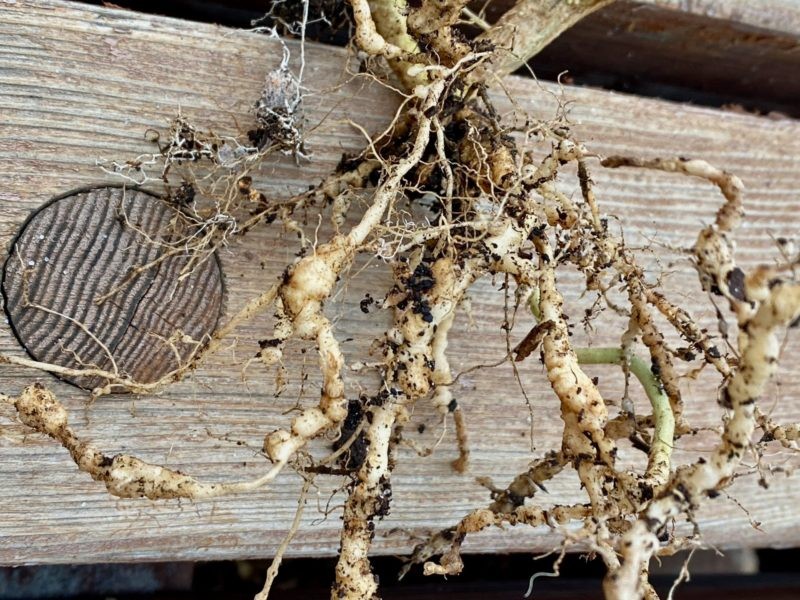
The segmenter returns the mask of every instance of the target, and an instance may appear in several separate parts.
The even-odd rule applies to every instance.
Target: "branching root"
[[[550,412],[533,418],[560,416],[563,429],[559,446],[543,449],[504,487],[496,487],[486,474],[476,474],[490,493],[486,503],[415,547],[401,575],[420,563],[425,574],[455,576],[464,568],[460,549],[467,536],[487,528],[511,525],[546,526],[563,537],[562,551],[579,543],[605,562],[604,590],[609,600],[658,597],[648,581],[650,558],[697,546],[697,538],[682,537],[670,524],[692,517],[697,508],[740,475],[743,455],[773,440],[796,451],[799,425],[777,423],[757,406],[779,363],[782,333],[800,319],[800,285],[794,277],[797,258],[745,271],[736,265],[734,236],[743,218],[744,185],[736,176],[698,159],[607,157],[600,167],[649,169],[698,178],[716,186],[724,198],[714,222],[703,227],[688,254],[721,321],[724,308],[734,315],[739,330],[721,345],[642,268],[640,256],[610,225],[590,172],[597,159],[573,134],[564,102],[550,122],[528,116],[520,122],[499,114],[487,90],[490,78],[518,67],[569,24],[608,2],[601,0],[521,1],[480,37],[470,40],[460,28],[462,16],[481,23],[462,1],[351,0],[355,42],[369,67],[387,59],[405,94],[398,116],[359,156],[344,156],[337,170],[318,185],[286,199],[269,198],[254,182],[255,169],[272,153],[292,154],[299,163],[310,159],[304,134],[302,66],[294,76],[287,51],[254,105],[253,126],[246,141],[206,133],[179,114],[162,140],[150,134],[159,151],[122,163],[104,163],[106,170],[136,183],[162,182],[176,211],[176,229],[165,236],[166,252],[186,254],[190,270],[238,236],[275,222],[301,239],[298,256],[208,339],[193,341],[194,353],[164,379],[148,384],[132,381],[118,370],[68,369],[13,356],[0,356],[0,362],[72,376],[95,376],[107,381],[93,396],[122,389],[150,394],[190,374],[249,322],[272,312],[271,334],[244,366],[281,370],[289,341],[315,349],[321,381],[319,395],[310,399],[303,392],[291,420],[264,437],[263,450],[271,465],[253,481],[206,484],[182,473],[123,454],[108,456],[73,433],[65,407],[41,384],[26,387],[18,398],[2,397],[24,425],[62,444],[80,469],[120,498],[203,500],[265,487],[287,468],[301,473],[305,482],[296,514],[259,598],[266,598],[284,552],[299,526],[304,500],[315,477],[341,475],[346,496],[332,599],[374,600],[380,593],[369,561],[376,526],[392,509],[392,474],[400,445],[415,446],[402,429],[422,402],[441,419],[442,440],[455,439],[456,449],[437,444],[436,452],[453,452],[452,468],[461,475],[471,471],[467,426],[471,405],[461,394],[452,353],[461,310],[468,310],[470,289],[480,282],[501,284],[507,307],[501,329],[508,349],[493,365],[511,368],[527,401],[521,371],[544,368],[552,393]],[[388,324],[358,368],[372,367],[381,380],[353,392],[335,320],[328,307],[362,254],[387,270],[393,281],[385,296],[369,293],[359,305],[363,313],[382,310]],[[722,424],[715,452],[693,464],[677,465],[673,451],[681,437],[695,432],[683,407],[697,401],[682,386],[680,363],[689,363],[695,372],[709,364],[718,377]],[[591,305],[581,320],[588,333],[602,311],[625,319],[612,343],[581,348],[573,338],[574,323],[560,286],[569,271],[580,273]],[[555,477],[571,478],[582,494],[566,505],[547,505],[544,494]],[[625,383],[622,399],[604,397],[587,367],[601,365]],[[618,449],[625,438],[643,456],[637,469],[619,466]],[[315,458],[312,441],[324,437],[335,444],[331,455]],[[332,225],[308,235],[301,214]],[[641,408],[631,375],[639,381],[647,401]],[[564,172],[578,176],[574,191],[563,182]],[[132,277],[158,265],[138,265]],[[764,433],[761,441],[752,439],[757,426]]]

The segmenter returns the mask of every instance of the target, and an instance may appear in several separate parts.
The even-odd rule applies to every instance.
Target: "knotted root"
[[[252,362],[279,365],[289,339],[315,345],[322,380],[319,398],[302,408],[286,427],[265,435],[264,450],[273,465],[254,481],[208,484],[128,455],[108,456],[73,434],[64,407],[42,386],[27,387],[19,398],[3,400],[14,406],[22,423],[64,445],[80,469],[121,497],[208,499],[265,486],[288,465],[310,477],[336,473],[347,477],[341,545],[331,597],[372,600],[380,594],[368,560],[376,522],[389,514],[395,449],[402,441],[402,428],[418,402],[428,402],[444,420],[453,417],[459,451],[453,468],[466,473],[469,455],[465,418],[470,406],[456,397],[449,336],[473,284],[492,277],[504,282],[506,296],[531,309],[505,319],[509,355],[497,362],[528,370],[539,356],[553,391],[552,410],[563,418],[561,445],[547,449],[503,489],[489,485],[491,501],[417,547],[403,571],[423,562],[425,574],[456,575],[463,569],[460,547],[468,534],[510,524],[545,525],[599,554],[609,571],[603,585],[608,599],[655,598],[647,577],[650,558],[696,544],[665,528],[670,521],[688,515],[731,481],[758,425],[765,438],[793,448],[799,436],[797,425],[779,424],[757,410],[757,401],[777,367],[780,331],[799,319],[800,285],[787,275],[794,263],[744,272],[734,262],[734,233],[743,216],[743,185],[738,178],[701,160],[612,157],[600,161],[605,168],[645,168],[703,178],[720,188],[725,200],[713,224],[703,227],[691,251],[703,290],[726,300],[740,327],[733,357],[723,352],[687,311],[653,284],[622,237],[611,232],[589,170],[594,157],[573,135],[562,111],[550,123],[530,117],[523,132],[498,114],[485,88],[490,76],[515,68],[566,24],[603,5],[606,1],[557,2],[546,11],[524,0],[481,37],[469,41],[458,28],[465,2],[423,3],[351,0],[357,45],[367,57],[387,59],[406,90],[400,116],[360,156],[346,157],[335,173],[313,189],[283,201],[266,199],[247,174],[269,150],[305,156],[296,83],[288,71],[274,73],[275,94],[262,93],[254,117],[257,129],[274,123],[281,139],[259,137],[248,147],[228,139],[221,145],[186,121],[176,121],[161,152],[166,162],[162,176],[176,173],[178,160],[209,163],[217,178],[204,179],[210,205],[181,208],[202,243],[185,248],[199,262],[230,238],[277,221],[301,236],[302,256],[207,340],[198,341],[196,352],[169,380],[181,379],[221,346],[240,324],[272,310],[277,320]],[[369,297],[364,312],[373,304],[391,313],[391,324],[372,347],[380,383],[357,401],[347,398],[344,356],[326,305],[361,254],[377,258],[393,275],[393,286],[383,299]],[[721,379],[720,402],[725,413],[720,444],[711,459],[675,466],[672,451],[678,438],[693,431],[683,407],[696,399],[683,395],[677,361],[713,365]],[[626,318],[615,347],[575,347],[559,281],[565,269],[579,270],[597,300],[584,319],[588,330],[596,313],[607,309]],[[626,392],[618,411],[583,369],[588,364],[607,364],[625,378]],[[293,214],[330,204],[333,234],[312,245]],[[565,506],[546,506],[542,501],[549,479],[576,475],[585,496]],[[617,465],[617,441],[626,438],[648,458],[640,472]],[[111,387],[151,394],[168,381],[141,386],[119,374],[80,371],[105,378]],[[641,382],[652,413],[638,414],[627,387],[629,374]],[[309,441],[339,435],[333,454],[317,461],[308,449]],[[570,195],[558,177],[568,168],[576,171],[580,194]],[[0,357],[2,362],[59,371],[27,359]],[[687,345],[674,350],[665,342],[672,329]],[[353,199],[355,187],[368,203],[359,215]],[[520,325],[530,330],[515,347],[510,341]],[[194,193],[182,184],[175,196],[188,199]],[[281,553],[299,524],[297,515]],[[530,146],[549,143],[549,152]],[[618,286],[622,300],[610,299]],[[643,347],[650,360],[638,358]]]
[[[2,401],[14,407],[21,423],[52,438],[68,450],[73,460],[80,470],[87,473],[95,480],[104,483],[109,493],[120,498],[134,498],[145,497],[152,500],[183,498],[193,500],[203,500],[258,489],[273,480],[280,470],[277,464],[260,478],[248,481],[212,484],[202,483],[183,473],[143,461],[131,455],[121,454],[108,456],[89,443],[78,438],[69,425],[67,410],[48,389],[37,383],[24,389],[18,398],[2,397]]]
[[[763,278],[750,275],[744,288],[745,296],[752,299],[756,306],[740,310],[747,315],[740,319],[739,363],[722,391],[725,405],[733,413],[726,422],[720,443],[710,459],[702,458],[693,465],[679,468],[662,494],[651,502],[624,537],[620,548],[624,561],[619,569],[610,572],[604,582],[606,597],[614,600],[638,597],[641,583],[640,573],[659,546],[659,534],[668,521],[683,512],[697,507],[704,496],[711,495],[731,478],[751,442],[751,437],[756,424],[756,403],[766,384],[776,371],[779,348],[778,331],[800,315],[800,285],[773,281],[772,286]]]

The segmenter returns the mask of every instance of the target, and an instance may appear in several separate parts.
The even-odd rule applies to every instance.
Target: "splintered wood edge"
[[[244,133],[266,73],[277,65],[281,54],[275,41],[216,27],[78,4],[24,0],[0,9],[0,100],[5,110],[0,132],[0,234],[8,241],[31,210],[64,188],[98,181],[97,158],[126,159],[151,149],[141,137],[148,127],[163,129],[180,106],[184,115],[217,132]],[[299,485],[295,477],[282,478],[264,492],[192,505],[141,501],[119,502],[77,470],[63,450],[13,424],[11,415],[3,414],[0,502],[0,564],[72,561],[63,547],[79,547],[84,562],[264,557],[273,554],[293,516]],[[292,377],[282,397],[273,397],[272,373],[255,372],[242,384],[239,364],[271,330],[264,318],[241,328],[233,345],[190,379],[153,398],[102,399],[84,411],[85,394],[41,374],[18,368],[0,369],[0,390],[13,394],[29,381],[46,381],[66,404],[78,432],[108,452],[129,451],[209,481],[262,475],[266,465],[256,452],[266,432],[285,426],[298,396],[305,362],[310,376],[303,402],[316,402],[315,356],[301,343],[290,348],[285,361]],[[772,236],[797,234],[796,190],[800,187],[800,126],[792,120],[776,121],[510,77],[505,88],[522,109],[545,119],[553,114],[560,93],[570,100],[577,135],[599,154],[700,156],[741,176],[748,187],[747,220],[737,238],[742,264],[751,265],[774,256]],[[489,474],[501,485],[523,469],[531,458],[560,442],[561,424],[542,371],[534,363],[521,374],[532,404],[533,424],[510,369],[483,371],[460,378],[457,392],[472,432],[473,468],[467,476],[454,475],[448,464],[455,457],[450,432],[432,457],[417,461],[403,448],[394,479],[392,515],[377,525],[376,553],[407,553],[410,538],[450,525],[469,509],[486,505],[488,495],[472,478]],[[298,167],[291,158],[274,160],[254,176],[254,185],[277,198],[308,187],[330,171],[344,153],[363,149],[363,136],[346,125],[355,110],[366,129],[377,132],[389,122],[399,100],[391,92],[356,81],[341,88],[344,51],[308,44],[306,73],[320,93],[307,98],[313,161]],[[718,193],[704,182],[643,171],[606,171],[593,169],[602,210],[625,221],[633,244],[653,241],[685,248],[719,206]],[[745,513],[731,501],[716,501],[697,516],[708,543],[726,546],[760,546],[800,543],[800,532],[791,509],[800,499],[793,481],[775,476],[769,491],[758,488],[754,477],[738,480],[732,493],[762,524],[765,534],[752,528]],[[263,290],[294,257],[295,247],[273,227],[256,230],[220,255],[227,275],[229,314]],[[461,315],[451,337],[451,361],[457,371],[504,355],[503,294],[485,280],[471,291],[475,331]],[[366,318],[357,302],[389,281],[368,264],[359,264],[359,272],[326,309],[335,320],[348,358],[363,355],[385,326],[385,316],[378,311]],[[547,551],[560,541],[559,534],[517,527],[468,539],[466,551]],[[333,555],[338,547],[339,521],[335,514],[311,526],[321,515],[309,508],[289,555]],[[666,281],[682,303],[713,331],[716,325],[690,268],[678,259]],[[718,426],[721,413],[714,400],[715,380],[686,383],[688,418],[703,425]],[[797,397],[800,383],[792,373],[800,360],[797,344],[790,336],[779,388],[781,397]],[[433,410],[421,403],[414,417],[428,428],[423,435],[412,426],[407,431],[421,444],[433,444],[440,432]],[[554,480],[542,502],[569,503],[581,492],[567,475]],[[691,461],[708,451],[714,436],[689,440],[675,452],[677,461]],[[573,304],[582,290],[580,278],[565,272],[558,284]],[[620,397],[619,374],[602,370],[600,384],[608,398]],[[785,420],[800,421],[800,407],[781,402],[776,409]],[[9,330],[0,332],[0,352],[20,352]],[[318,501],[323,508],[335,483],[322,482]],[[357,394],[362,378],[349,374],[348,393]],[[498,110],[510,111],[513,105],[497,91]],[[600,327],[597,343],[617,342]],[[531,455],[529,435],[532,426],[537,452]],[[636,457],[623,447],[622,460]],[[331,234],[323,225],[320,240]]]

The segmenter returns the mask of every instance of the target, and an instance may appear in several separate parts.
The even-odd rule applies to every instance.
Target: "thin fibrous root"
[[[739,307],[738,301],[743,300],[743,272],[735,266],[733,259],[734,244],[729,236],[739,225],[743,216],[743,198],[744,186],[738,177],[711,165],[704,160],[680,158],[676,159],[653,159],[647,160],[629,157],[613,156],[603,160],[601,164],[607,168],[630,167],[637,167],[684,174],[705,179],[719,187],[726,201],[717,212],[715,223],[702,229],[695,244],[694,251],[697,267],[704,289],[723,295]]]
[[[545,525],[552,527],[590,516],[591,508],[585,505],[555,507],[551,509],[544,509],[534,506],[520,506],[509,513],[500,513],[487,509],[479,509],[469,514],[454,527],[438,533],[428,541],[416,547],[408,565],[404,567],[401,576],[411,565],[424,562],[423,571],[424,575],[457,575],[463,570],[463,563],[460,556],[460,548],[467,534],[476,533],[492,526],[501,526],[507,523],[513,525],[522,524],[534,527]],[[438,563],[424,561],[438,554],[443,555]]]
[[[776,441],[788,448],[797,449],[797,442],[800,441],[800,423],[795,423],[783,425],[777,424],[767,415],[763,413],[757,408],[755,414],[758,426],[765,432],[760,442],[764,443],[772,441]]]

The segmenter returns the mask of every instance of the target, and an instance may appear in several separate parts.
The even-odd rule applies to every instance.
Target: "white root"
[[[375,192],[372,204],[347,235],[337,234],[331,241],[316,248],[313,255],[303,258],[287,272],[287,279],[278,292],[281,302],[281,308],[291,323],[291,334],[303,339],[316,341],[319,350],[320,368],[323,375],[322,397],[318,407],[307,409],[294,419],[290,430],[279,430],[268,435],[264,444],[265,453],[276,463],[284,463],[310,439],[342,422],[348,412],[341,372],[345,361],[334,335],[331,323],[322,313],[323,303],[331,294],[339,275],[351,264],[357,249],[379,223],[387,208],[394,199],[403,178],[419,161],[430,137],[431,120],[422,114],[417,127],[414,145],[408,156],[398,162],[384,182]],[[432,83],[426,98],[422,104],[422,111],[435,108],[444,89],[444,81]],[[280,356],[280,344],[287,338],[285,334],[278,338],[279,344],[273,347],[276,359]]]
[[[624,600],[639,596],[640,572],[659,547],[658,533],[668,520],[697,505],[707,493],[715,491],[732,477],[751,441],[751,437],[756,424],[755,417],[756,402],[776,370],[780,345],[777,332],[800,314],[800,285],[773,282],[771,289],[768,282],[759,277],[760,282],[746,288],[748,297],[761,297],[760,305],[751,317],[746,317],[740,321],[740,362],[722,393],[734,413],[726,423],[721,442],[711,457],[677,471],[665,492],[650,504],[623,539],[620,550],[625,560],[621,567],[607,576],[604,585],[608,600]]]
[[[544,262],[539,286],[540,292],[539,308],[543,321],[552,323],[552,329],[546,334],[542,343],[545,364],[551,385],[562,404],[562,417],[565,423],[564,438],[564,448],[570,459],[579,459],[583,462],[592,462],[596,459],[610,467],[614,464],[616,449],[613,441],[605,437],[604,428],[608,417],[606,405],[596,386],[580,367],[576,356],[568,341],[568,329],[562,313],[563,299],[556,287],[554,270]],[[540,241],[542,256],[548,256],[549,247]]]
[[[362,50],[373,56],[382,56],[386,58],[398,58],[403,55],[404,51],[401,47],[387,41],[378,31],[372,14],[374,9],[367,0],[350,0],[356,27],[355,34],[355,41]],[[398,37],[404,32],[405,26],[398,18],[395,10],[390,6],[392,2],[385,2],[376,3],[379,12],[383,9],[381,23],[387,23],[386,27],[395,33],[394,37]]]

